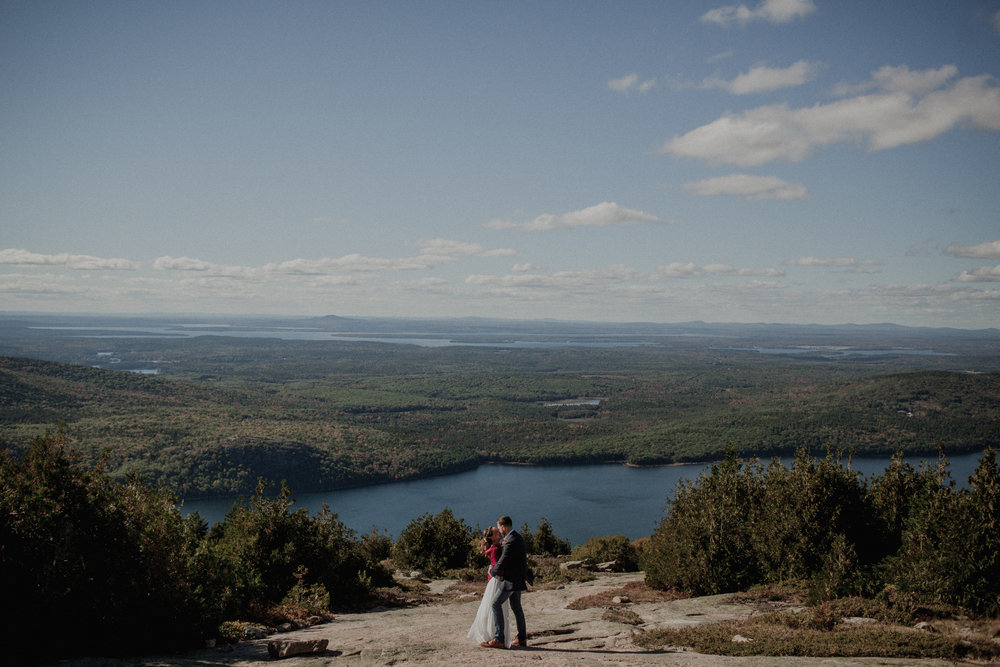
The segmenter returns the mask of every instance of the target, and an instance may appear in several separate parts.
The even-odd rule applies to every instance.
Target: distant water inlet
[[[295,494],[296,507],[305,507],[315,513],[326,503],[345,524],[359,533],[367,533],[373,528],[397,537],[412,520],[424,514],[436,514],[448,507],[469,525],[485,527],[504,514],[511,515],[517,528],[526,523],[534,530],[543,517],[547,518],[558,535],[579,546],[592,536],[622,534],[632,539],[650,535],[663,517],[665,505],[681,479],[694,480],[707,468],[706,464],[681,465],[643,468],[601,464],[573,466],[532,466],[484,465],[472,471],[426,479],[331,492]],[[211,523],[221,521],[237,499],[188,500],[182,504],[182,513],[197,511]],[[978,452],[949,458],[951,476],[959,487],[965,487],[981,456]],[[868,478],[884,471],[890,459],[886,458],[853,459],[851,466]],[[922,457],[910,457],[905,460],[915,466],[919,466]]]

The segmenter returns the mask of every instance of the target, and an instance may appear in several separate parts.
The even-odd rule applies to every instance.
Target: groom
[[[489,573],[494,577],[499,577],[503,579],[492,603],[494,618],[494,637],[492,641],[480,643],[482,647],[497,648],[505,648],[504,636],[503,603],[509,599],[510,607],[514,614],[517,628],[517,639],[512,643],[513,647],[527,647],[526,625],[521,602],[521,594],[526,588],[527,560],[526,546],[522,537],[512,529],[512,519],[505,515],[497,519],[497,526],[503,536],[501,555]]]

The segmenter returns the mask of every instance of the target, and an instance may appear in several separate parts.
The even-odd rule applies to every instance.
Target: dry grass
[[[603,613],[601,618],[607,621],[639,626],[644,622],[640,616],[630,608],[617,606],[607,608]]]
[[[821,607],[794,612],[775,612],[758,615],[743,621],[733,621],[687,628],[650,630],[637,637],[637,643],[647,648],[688,647],[702,653],[735,656],[883,657],[904,658],[934,658],[948,660],[1000,661],[1000,644],[994,639],[997,623],[993,621],[974,621],[955,619],[933,623],[932,629],[918,629],[877,621],[861,623],[846,623]],[[733,641],[737,635],[750,640],[743,642]]]
[[[615,597],[626,598],[633,603],[649,603],[664,602],[689,597],[688,595],[675,591],[662,591],[651,588],[641,581],[628,582],[623,587],[581,597],[571,602],[566,608],[573,610],[581,610],[589,608],[612,605]]]

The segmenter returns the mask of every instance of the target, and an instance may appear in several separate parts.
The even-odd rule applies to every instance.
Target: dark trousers
[[[517,638],[524,641],[527,639],[526,624],[521,602],[521,590],[507,590],[501,585],[495,596],[492,605],[494,620],[494,639],[504,643],[503,603],[509,599],[511,609],[514,615],[517,629]]]

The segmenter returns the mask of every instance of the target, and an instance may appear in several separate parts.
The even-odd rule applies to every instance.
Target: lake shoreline
[[[364,535],[370,529],[396,536],[415,519],[448,510],[471,527],[490,525],[501,514],[510,515],[518,527],[526,524],[533,529],[544,519],[548,521],[557,535],[579,546],[591,537],[621,534],[631,540],[651,535],[665,514],[667,506],[680,483],[692,483],[714,464],[673,464],[644,467],[602,463],[567,465],[510,465],[493,462],[454,474],[326,492],[303,492],[293,489],[294,509],[305,508],[314,513],[326,504],[346,526]],[[196,510],[210,524],[223,520],[238,500],[237,494],[205,500],[184,499],[180,510],[186,515]],[[979,452],[949,458],[949,472],[959,487],[964,487],[983,454]],[[865,477],[882,473],[891,461],[890,456],[864,460],[853,458],[851,468]],[[913,466],[936,460],[933,456],[919,455],[904,459]]]
[[[436,479],[469,472],[484,466],[504,466],[528,468],[551,468],[597,466],[620,466],[626,468],[639,470],[693,466],[704,467],[720,463],[724,458],[693,461],[676,461],[664,463],[633,463],[626,460],[618,459],[603,461],[581,461],[569,459],[562,461],[540,463],[524,461],[484,461],[448,469],[394,479],[365,480],[355,483],[349,482],[333,487],[327,487],[300,489],[291,489],[295,493],[309,494],[324,493],[331,493]],[[224,492],[216,494],[182,495],[175,491],[179,501],[208,501],[243,496],[251,496],[253,492],[241,493]],[[875,453],[869,455],[842,457],[843,461],[888,459],[897,452]],[[767,462],[773,459],[783,460],[793,457],[794,453],[776,455],[765,458],[756,456],[738,456],[738,460]],[[918,458],[926,460],[936,459],[937,453],[929,452],[904,453],[904,458],[909,459]],[[976,450],[969,452],[962,452],[946,455],[947,460],[956,456],[981,455],[986,450]],[[280,485],[280,481],[266,480],[269,487]],[[815,458],[824,458],[825,455],[809,454]]]

